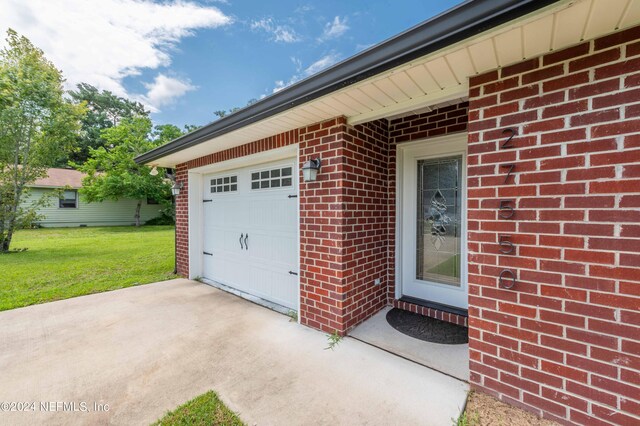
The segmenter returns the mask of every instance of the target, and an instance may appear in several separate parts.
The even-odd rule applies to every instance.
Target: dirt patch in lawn
[[[464,419],[458,422],[458,426],[554,426],[559,424],[549,420],[539,418],[533,414],[516,407],[511,406],[496,399],[486,394],[478,392],[471,392],[469,398],[466,409]]]

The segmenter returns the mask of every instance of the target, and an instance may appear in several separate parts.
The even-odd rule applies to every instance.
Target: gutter
[[[385,41],[364,51],[240,110],[135,158],[136,162],[140,164],[149,163],[161,158],[273,116],[364,80],[479,34],[559,1],[560,0],[467,0],[467,1]]]

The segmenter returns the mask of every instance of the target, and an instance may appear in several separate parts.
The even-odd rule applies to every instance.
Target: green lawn
[[[173,278],[174,254],[174,232],[172,226],[150,226],[141,228],[127,227],[63,228],[48,228],[18,231],[13,240],[11,249],[27,248],[27,251],[0,255],[0,270],[2,274],[0,281],[0,311],[40,303],[164,280]]]
[[[241,426],[245,424],[231,411],[221,402],[215,392],[211,391],[201,395],[179,407],[175,410],[166,414],[163,418],[154,423],[154,426],[172,426],[176,425],[193,426],[209,426],[220,425]]]

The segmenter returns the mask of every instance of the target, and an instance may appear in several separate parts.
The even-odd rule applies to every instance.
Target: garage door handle
[[[247,233],[244,239],[244,241],[245,249],[248,250],[248,233]]]
[[[242,243],[243,237],[244,235],[241,233],[239,240],[241,248],[241,250],[244,249],[243,242]]]

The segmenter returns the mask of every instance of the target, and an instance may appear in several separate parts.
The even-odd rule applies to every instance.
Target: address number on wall
[[[500,199],[498,207],[498,216],[502,219],[509,219],[513,217],[516,211],[514,206],[516,201],[509,199]],[[500,273],[498,279],[499,286],[506,289],[510,289],[514,287],[516,283],[516,273],[510,269],[503,269]],[[499,252],[504,255],[512,254],[515,250],[515,246],[511,240],[511,235],[498,234],[498,238]],[[510,128],[505,128],[502,133],[506,138],[500,145],[500,149],[510,149],[515,147],[513,139],[517,134],[516,129]],[[499,168],[507,170],[503,184],[508,184],[510,177],[514,175],[516,164],[510,163],[508,164],[501,164]],[[514,182],[512,178],[512,183]]]

